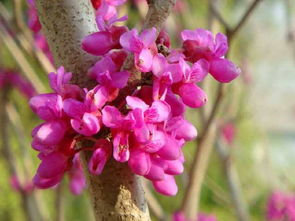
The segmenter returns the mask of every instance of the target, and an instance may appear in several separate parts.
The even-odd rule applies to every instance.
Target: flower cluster
[[[101,174],[107,161],[112,157],[118,162],[127,163],[133,173],[143,176],[151,181],[157,192],[166,195],[174,195],[178,192],[174,176],[182,173],[184,160],[182,149],[186,142],[194,139],[197,135],[197,129],[184,118],[186,106],[196,108],[203,106],[207,100],[206,94],[197,84],[207,76],[208,72],[217,80],[221,82],[229,82],[239,75],[239,69],[231,62],[223,57],[227,50],[227,38],[220,33],[214,38],[211,32],[201,29],[192,31],[186,30],[181,33],[183,45],[180,49],[170,49],[170,40],[168,34],[162,31],[158,37],[156,28],[144,30],[140,33],[135,29],[130,30],[125,26],[116,26],[114,22],[125,20],[126,17],[118,18],[116,13],[105,14],[105,10],[99,11],[104,7],[112,8],[125,2],[117,0],[92,1],[97,9],[97,23],[100,30],[84,38],[82,42],[82,47],[87,53],[97,56],[97,62],[89,69],[88,76],[97,82],[97,86],[90,89],[82,88],[70,83],[71,73],[66,73],[63,67],[58,69],[57,74],[53,73],[49,74],[50,85],[54,93],[39,95],[31,99],[30,104],[33,110],[44,122],[33,130],[33,148],[40,152],[39,157],[42,161],[38,169],[34,180],[37,187],[46,188],[56,185],[61,179],[65,172],[72,171],[80,169],[74,166],[73,158],[82,150],[92,151],[92,156],[88,166],[91,173],[97,175]],[[77,150],[75,143],[84,139],[94,141],[93,147],[82,147]],[[133,78],[135,68],[140,75],[140,80],[134,85]],[[129,62],[131,58],[134,67],[132,71],[125,69],[125,64]],[[127,96],[119,96],[127,92]]]
[[[270,197],[268,201],[267,208],[267,219],[271,221],[281,221],[285,220],[294,221],[295,219],[295,196],[279,192],[274,192]]]

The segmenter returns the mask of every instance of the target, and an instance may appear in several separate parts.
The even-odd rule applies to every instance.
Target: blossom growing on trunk
[[[155,42],[157,37],[155,28],[151,28],[151,29],[144,30],[143,32],[139,34],[137,30],[133,29],[123,34],[120,39],[120,43],[124,49],[130,52],[134,53],[134,61],[136,66],[139,70],[143,72],[147,72],[151,71],[153,62],[153,58],[154,56],[157,52],[157,50]]]
[[[83,38],[81,47],[86,53],[97,56],[97,60],[88,71],[88,75],[96,85],[90,88],[82,88],[75,84],[71,83],[72,74],[61,67],[54,73],[49,74],[50,86],[54,92],[35,96],[30,101],[31,108],[44,122],[33,129],[32,134],[33,138],[32,147],[39,152],[40,165],[34,178],[35,187],[44,188],[53,187],[59,183],[65,174],[69,174],[70,182],[70,189],[77,195],[85,186],[85,181],[79,159],[79,152],[84,151],[91,151],[91,156],[88,163],[88,170],[94,175],[98,176],[104,172],[104,167],[111,158],[120,163],[126,163],[132,172],[151,181],[156,191],[164,195],[173,196],[179,191],[174,177],[183,172],[185,159],[183,153],[185,143],[196,138],[197,130],[194,125],[185,119],[185,107],[200,108],[207,102],[207,95],[198,85],[209,73],[220,82],[229,82],[239,75],[239,69],[232,63],[223,57],[227,50],[227,41],[225,36],[219,33],[214,39],[211,32],[201,29],[193,31],[186,30],[182,32],[183,45],[182,49],[171,49],[169,34],[161,30],[158,37],[156,28],[146,29],[139,33],[137,29],[130,30],[125,26],[114,26],[115,22],[126,20],[126,15],[118,19],[116,7],[123,4],[126,0],[91,0],[96,11],[96,20],[99,31]],[[131,62],[133,66],[130,70],[125,70],[125,66]],[[199,220],[215,220],[205,216],[200,216]]]

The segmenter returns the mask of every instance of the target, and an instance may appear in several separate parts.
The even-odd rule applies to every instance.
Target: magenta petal
[[[119,133],[114,137],[113,142],[113,155],[114,159],[118,161],[119,162],[126,162],[129,160],[130,154],[129,147],[128,136],[122,133]]]
[[[70,189],[73,194],[77,195],[81,194],[81,193],[86,186],[86,179],[84,175],[83,169],[80,161],[79,154],[80,153],[78,153],[74,155],[72,167],[69,172],[70,184]]]
[[[142,151],[137,150],[130,152],[130,158],[128,162],[129,167],[131,168],[132,172],[136,173],[136,174],[144,176],[145,175],[149,172],[151,165],[149,154],[146,153]]]
[[[224,56],[228,50],[228,45],[227,38],[224,34],[220,33],[218,33],[215,38],[216,43],[215,46],[214,50],[215,56],[220,57]]]
[[[161,194],[169,196],[173,196],[177,194],[178,190],[178,189],[177,185],[173,176],[169,175],[165,175],[165,179],[160,181],[153,181],[153,185],[157,192],[161,193]]]
[[[109,50],[111,50],[113,46],[112,37],[110,33],[105,31],[100,31],[87,36],[83,39],[82,44],[82,49],[91,54],[98,56],[106,54]]]
[[[120,43],[123,48],[127,50],[132,52],[139,53],[142,48],[143,48],[143,44],[138,37],[138,31],[135,29],[130,30],[132,31],[125,32],[125,33],[121,35],[120,39]]]
[[[131,74],[127,71],[123,71],[119,72],[115,72],[111,73],[112,82],[112,86],[116,88],[120,88],[119,89],[123,88],[127,85],[128,79],[130,75]]]
[[[166,72],[170,72],[171,74],[172,79],[173,83],[175,83],[181,81],[183,77],[183,73],[181,67],[179,63],[175,64],[169,64],[166,69]]]
[[[165,100],[169,105],[171,107],[171,111],[172,117],[177,116],[181,116],[183,115],[185,111],[185,107],[182,101],[176,97],[173,93],[169,92],[168,92],[166,96]]]
[[[42,160],[41,164],[40,164],[38,169],[37,172],[41,177],[45,178],[49,178],[54,177],[62,173],[63,173],[67,166],[67,157],[64,155],[58,152],[54,152],[42,157],[41,160]]]
[[[156,77],[160,78],[163,73],[164,73],[167,63],[166,58],[165,59],[164,55],[158,53],[158,54],[154,56],[153,61],[152,69],[153,73]]]
[[[35,96],[30,99],[29,104],[31,108],[41,119],[46,120],[46,121],[55,119],[61,117],[61,115],[62,105],[63,105],[61,96],[58,95],[54,93],[49,93],[51,94],[42,94]]]
[[[120,112],[116,107],[110,106],[105,106],[103,110],[102,111],[102,120],[104,125],[111,128],[116,128],[120,127],[121,122],[122,120],[122,116]]]
[[[63,109],[66,114],[70,117],[75,118],[79,118],[83,116],[83,115],[86,111],[86,106],[81,102],[71,98],[64,100]]]
[[[93,67],[89,69],[89,73],[92,78],[96,78],[98,74],[105,72],[107,70],[112,73],[116,71],[116,65],[113,60],[112,60],[110,56],[104,56],[98,61],[97,61]]]
[[[99,86],[94,89],[88,92],[86,96],[86,100],[89,106],[90,110],[91,111],[95,112],[96,111],[102,107],[104,106],[107,101],[108,97],[108,93],[106,88],[104,87]],[[93,94],[94,92],[94,96]]]
[[[152,43],[154,43],[157,37],[157,32],[156,28],[152,27],[154,28],[148,29],[143,30],[139,37],[140,39],[143,43],[145,47],[149,47]]]
[[[149,109],[145,111],[144,115],[147,122],[162,122],[167,120],[170,114],[171,110],[170,106],[164,101],[157,100],[155,101],[154,101],[152,105]]]
[[[104,148],[99,148],[97,149],[96,149],[92,155],[92,156],[89,162],[88,167],[90,172],[95,175],[100,175],[102,172],[106,162],[107,162],[108,158],[108,154]]]
[[[137,97],[131,96],[127,96],[126,99],[126,101],[129,107],[131,107],[131,109],[135,109],[137,108],[142,110],[143,111],[147,110],[149,107],[144,101]]]
[[[154,153],[160,150],[165,144],[166,138],[165,140],[165,135],[162,131],[154,130],[153,129],[152,134],[150,140],[150,141],[145,144],[144,149],[145,151],[150,153]]]
[[[151,160],[151,164],[150,169],[147,175],[145,175],[145,179],[146,178],[150,180],[155,181],[163,180],[165,176],[164,169],[165,165],[166,166],[165,162],[161,159],[156,159],[152,158]]]
[[[143,72],[147,72],[151,71],[153,62],[153,55],[150,49],[147,49],[145,48],[141,50],[139,54],[135,54],[135,63],[138,69]]]
[[[230,61],[226,59],[218,58],[214,58],[216,59],[211,60],[210,67],[210,74],[218,81],[222,83],[227,83],[233,80],[237,77],[238,77],[241,71],[235,64]]]
[[[190,76],[190,81],[191,83],[195,83],[203,81],[204,79],[207,75],[209,71],[209,64],[205,59],[201,59],[194,63],[194,64],[191,69]]]
[[[98,119],[95,115],[85,112],[81,121],[81,119],[73,119],[71,120],[71,124],[74,130],[83,135],[87,136],[91,136],[97,133],[100,129],[100,124]]]
[[[165,171],[166,174],[173,175],[178,175],[182,173],[183,173],[184,167],[183,168],[183,163],[179,160],[176,160],[172,161],[166,161],[167,165],[167,169]]]
[[[198,108],[204,105],[207,101],[207,96],[203,90],[196,85],[192,83],[186,83],[188,84],[183,84],[179,89],[179,94],[182,99],[182,100],[184,103],[186,105],[192,108]]]
[[[66,129],[66,128],[63,122],[61,121],[52,121],[44,123],[40,128],[39,128],[34,137],[38,143],[49,146],[58,144],[62,139],[64,136]]]
[[[179,139],[183,139],[187,141],[189,141],[195,139],[197,136],[197,131],[195,127],[191,123],[186,120],[181,116],[179,117],[175,117],[170,119],[167,124],[167,131],[173,132],[174,133],[176,138]]]
[[[181,153],[180,147],[179,146],[175,139],[172,138],[168,136],[166,136],[165,144],[157,153],[158,155],[164,159],[169,160],[174,160],[178,159]]]
[[[181,33],[181,37],[183,41],[190,40],[195,40],[199,37],[198,36],[195,30],[183,30]]]
[[[42,189],[46,189],[54,186],[60,182],[63,177],[63,174],[60,174],[54,177],[48,178],[44,178],[39,176],[39,174],[36,174],[33,179],[33,182],[36,187]]]

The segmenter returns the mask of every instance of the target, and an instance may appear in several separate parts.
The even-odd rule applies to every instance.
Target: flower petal
[[[105,106],[103,110],[102,111],[102,120],[104,125],[111,128],[117,128],[121,126],[122,116],[120,112],[116,107],[110,106]]]
[[[101,31],[89,35],[85,37],[82,41],[82,49],[91,54],[94,55],[98,56],[103,55],[110,51],[111,50],[113,46],[112,37],[110,33],[106,31]]]
[[[153,54],[151,50],[145,48],[141,50],[139,54],[135,54],[135,63],[138,69],[143,72],[147,72],[151,71],[153,62]]]
[[[73,119],[71,120],[71,124],[74,130],[81,134],[85,136],[91,136],[97,133],[100,129],[100,124],[98,119],[95,115],[85,112],[82,119]]]
[[[220,33],[218,33],[215,38],[216,43],[214,49],[215,56],[220,57],[224,56],[228,50],[228,45],[227,38],[224,34]]]
[[[178,189],[177,185],[173,176],[169,175],[165,175],[165,178],[163,180],[157,181],[153,181],[153,185],[157,192],[161,193],[161,194],[169,196],[173,196],[177,194],[178,190]]]
[[[143,30],[139,37],[145,47],[149,47],[150,45],[156,41],[157,36],[157,32],[156,28],[152,27],[154,28],[148,29]]]
[[[126,99],[126,101],[129,107],[131,107],[131,109],[135,109],[137,108],[142,110],[143,111],[147,110],[149,107],[144,101],[137,97],[133,96],[127,96]]]
[[[203,90],[196,85],[192,83],[186,83],[188,84],[183,84],[179,89],[179,94],[182,99],[182,100],[184,103],[186,105],[192,108],[198,108],[204,105],[207,101],[207,96]]]
[[[130,160],[129,158],[128,164],[132,172],[136,173],[136,174],[144,176],[145,175],[149,172],[151,165],[149,154],[139,150],[133,150],[135,151],[131,151],[130,156]]]
[[[216,58],[212,60],[210,64],[210,74],[218,81],[222,83],[227,83],[233,80],[237,77],[238,77],[241,71],[235,64],[230,61],[226,59],[218,58]]]

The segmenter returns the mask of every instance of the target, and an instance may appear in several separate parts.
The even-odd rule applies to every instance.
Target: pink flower
[[[228,145],[231,145],[233,142],[235,138],[236,130],[236,128],[234,124],[229,122],[225,124],[224,124],[222,128],[221,129],[222,135]]]
[[[127,1],[125,0],[92,0],[93,7],[97,10],[96,14],[103,17],[103,19],[107,21],[113,18],[113,17],[117,17],[117,11],[116,7],[121,5],[125,3]]]
[[[190,67],[182,58],[180,58],[179,63],[183,76],[182,81],[175,83],[172,88],[174,93],[178,94],[181,98],[184,104],[185,104],[190,107],[194,108],[198,108],[202,106],[206,103],[207,99],[207,96],[203,90],[194,83],[196,83],[201,82],[206,76],[208,72],[208,63],[205,59],[201,59],[192,65],[194,66]]]
[[[153,185],[157,192],[161,193],[161,194],[169,196],[173,196],[177,194],[178,188],[174,178],[174,176],[170,175],[165,175],[164,179],[162,180],[157,181],[153,181]]]
[[[98,56],[103,55],[109,52],[110,50],[115,49],[120,49],[121,45],[119,44],[119,40],[122,34],[126,32],[127,28],[123,26],[124,27],[111,26],[111,27],[105,30],[97,32],[94,33],[85,37],[82,42],[82,49],[91,54],[94,55]]]
[[[98,86],[93,89],[87,92],[85,98],[84,102],[82,102],[72,98],[64,99],[63,109],[66,114],[71,118],[72,118],[70,122],[73,129],[80,134],[86,136],[90,136],[96,134],[100,130],[101,126],[101,114],[100,110],[107,101],[107,93],[103,87]]]
[[[73,194],[77,195],[81,194],[83,190],[86,186],[86,179],[84,175],[82,166],[80,161],[79,154],[78,152],[74,157],[72,161],[72,166],[70,170],[69,171],[70,185],[70,189]]]
[[[94,65],[89,71],[89,73],[91,77],[96,79],[98,83],[100,83],[107,92],[108,94],[108,101],[112,101],[113,100],[117,97],[119,90],[120,89],[124,88],[127,84],[128,79],[130,75],[131,74],[127,71],[121,71],[117,70],[119,69],[117,65],[116,65],[111,57],[112,56],[105,56]]]
[[[36,187],[41,188],[47,188],[52,187],[59,183],[63,176],[63,175],[67,168],[68,164],[68,159],[66,156],[59,152],[53,152],[51,153],[46,155],[41,153],[37,156],[41,159],[41,163],[39,166],[36,174],[33,180],[34,183]]]
[[[50,86],[55,92],[64,98],[69,98],[67,97],[75,98],[79,97],[81,95],[82,91],[77,85],[74,85],[69,83],[72,77],[72,73],[68,72],[65,72],[65,70],[63,66],[62,65],[59,69],[58,67],[57,73],[52,72],[48,75]]]
[[[121,36],[120,41],[121,46],[126,50],[134,53],[134,58],[135,64],[138,69],[143,72],[147,72],[151,71],[153,62],[153,58],[154,56],[157,52],[157,48],[155,43],[157,36],[157,32],[155,28],[145,30],[140,34],[138,34],[138,32],[135,28],[130,31],[126,32]]]
[[[227,39],[225,35],[218,33],[215,37],[215,41],[211,32],[203,29],[198,29],[194,30],[186,30],[182,31],[181,35],[183,42],[183,46],[184,52],[186,59],[192,62],[196,62],[200,59],[206,59],[210,63],[210,67],[209,71],[212,76],[218,81],[223,83],[227,83],[231,81],[237,77],[240,73],[240,69],[237,67],[230,61],[224,58],[222,58],[226,53],[228,49]]]
[[[95,175],[99,175],[101,174],[106,163],[109,158],[110,158],[111,154],[112,147],[110,142],[105,139],[101,139],[99,140],[98,140],[94,147],[95,149],[89,162],[88,167],[90,172]]]
[[[126,115],[128,116],[123,116],[118,109],[112,106],[105,106],[103,110],[102,111],[102,118],[103,124],[111,129],[113,137],[113,155],[114,159],[120,162],[125,162],[129,160],[130,153],[129,146],[129,139],[130,131],[134,128],[135,124],[135,120],[132,118],[131,114]]]
[[[295,197],[294,195],[286,194],[279,192],[273,192],[268,201],[267,208],[267,216],[268,220],[273,221],[280,221],[287,220],[294,221],[295,219]]]

